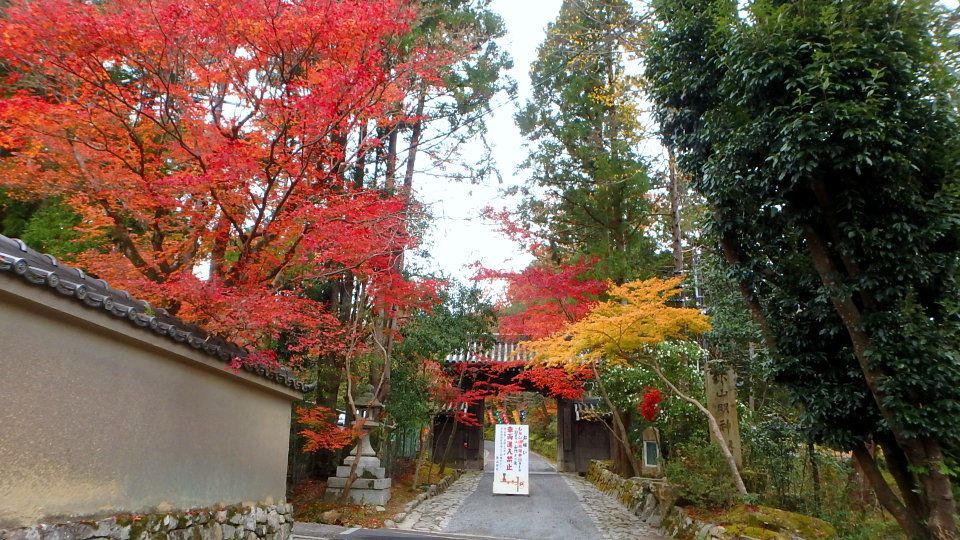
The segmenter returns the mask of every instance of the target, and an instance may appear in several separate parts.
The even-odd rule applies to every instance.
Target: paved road
[[[579,540],[586,539],[635,540],[659,540],[663,538],[618,503],[614,498],[599,491],[586,480],[575,475],[557,473],[551,463],[541,456],[530,453],[530,495],[492,495],[493,443],[486,442],[485,472],[468,472],[441,494],[424,502],[401,525],[405,530],[382,530],[347,529],[311,524],[297,524],[294,530],[296,540],[314,540],[320,538],[335,538],[339,540],[380,540],[447,539],[451,540],[486,539]]]
[[[534,452],[530,452],[528,469],[531,474],[542,473],[555,473],[557,468],[548,460],[542,456]],[[494,441],[485,441],[484,445],[484,473],[492,473],[494,466],[493,462],[494,452]]]
[[[420,531],[389,529],[369,529],[349,528],[308,523],[298,524],[294,528],[293,540],[491,540],[490,536],[465,535],[439,532],[435,533]],[[496,539],[500,540],[513,540],[511,539]]]
[[[530,495],[492,495],[493,469],[493,443],[488,440],[485,444],[485,458],[484,473],[475,492],[468,496],[459,510],[452,517],[443,532],[464,533],[497,537],[531,539],[573,539],[602,538],[601,534],[561,475],[557,474],[553,465],[540,455],[531,452],[529,465],[530,477]]]

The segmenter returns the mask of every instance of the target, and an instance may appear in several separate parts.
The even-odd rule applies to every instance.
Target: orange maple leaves
[[[681,339],[710,330],[709,319],[699,309],[670,305],[669,300],[677,295],[677,287],[683,278],[653,279],[630,282],[620,286],[611,286],[607,293],[607,300],[596,303],[584,317],[561,328],[548,337],[525,343],[524,347],[548,365],[572,369],[606,359],[615,362],[625,362],[646,348],[672,339]]]

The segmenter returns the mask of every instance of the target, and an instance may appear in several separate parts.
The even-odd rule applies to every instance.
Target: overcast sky
[[[522,269],[532,259],[516,245],[496,232],[495,227],[479,215],[484,207],[513,207],[517,202],[501,198],[499,191],[507,185],[523,183],[523,178],[517,168],[524,158],[523,140],[512,119],[518,103],[523,103],[530,94],[529,67],[536,55],[536,48],[543,39],[545,28],[557,15],[562,0],[493,0],[492,7],[504,18],[508,34],[499,42],[512,56],[515,66],[508,74],[518,83],[519,97],[511,103],[502,95],[495,98],[492,105],[496,110],[488,120],[489,136],[497,166],[503,181],[502,186],[492,179],[487,185],[473,185],[432,176],[423,176],[417,181],[419,199],[429,206],[435,219],[426,239],[426,246],[430,253],[430,259],[417,261],[427,269],[465,280],[473,274],[467,266],[480,260],[487,267],[505,269]]]
[[[514,208],[517,201],[502,198],[499,191],[509,185],[523,184],[526,172],[516,170],[526,155],[518,128],[514,125],[513,116],[519,103],[524,103],[530,94],[529,66],[536,56],[536,49],[544,37],[547,24],[555,19],[562,0],[493,0],[492,7],[506,22],[507,34],[499,43],[513,56],[514,68],[508,73],[518,84],[518,96],[515,101],[509,101],[502,95],[496,97],[492,104],[494,112],[488,119],[489,139],[492,144],[497,167],[503,180],[502,186],[493,181],[485,185],[475,185],[424,174],[415,183],[419,199],[430,207],[434,220],[425,240],[425,245],[431,256],[426,259],[415,259],[415,263],[425,271],[441,272],[449,277],[467,280],[474,274],[468,266],[478,261],[490,268],[518,270],[524,268],[532,259],[526,252],[496,231],[494,226],[479,215],[486,206]],[[652,160],[662,159],[663,150],[652,137],[640,151]],[[942,4],[955,10],[959,0],[941,0]]]

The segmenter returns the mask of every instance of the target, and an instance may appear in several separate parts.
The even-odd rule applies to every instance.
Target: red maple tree
[[[83,218],[79,230],[102,246],[80,254],[78,264],[115,285],[242,344],[269,347],[285,342],[291,359],[334,353],[345,343],[343,323],[309,291],[345,275],[365,281],[367,296],[379,306],[416,302],[430,293],[430,283],[411,283],[401,276],[397,258],[416,241],[406,224],[415,208],[408,199],[358,185],[348,174],[354,162],[380,144],[374,137],[357,144],[353,132],[405,122],[402,103],[413,87],[435,79],[437,66],[451,60],[426,49],[394,54],[416,15],[406,0],[111,0],[103,3],[66,0],[14,1],[0,21],[0,60],[7,68],[1,84],[9,91],[0,100],[0,152],[11,154],[0,162],[0,188],[22,198],[60,198]]]
[[[319,406],[311,408],[297,408],[296,413],[299,423],[304,427],[297,433],[305,438],[306,442],[303,449],[306,452],[314,452],[322,450],[337,450],[346,446],[354,441],[361,435],[362,427],[357,425],[342,427],[330,423],[329,418],[333,415],[333,411],[325,407]]]
[[[586,277],[595,265],[594,261],[585,260],[575,264],[558,266],[539,260],[521,271],[505,271],[479,268],[475,280],[504,280],[506,284],[505,300],[500,306],[499,330],[501,335],[521,336],[531,339],[539,339],[554,334],[567,324],[578,320],[587,314],[609,285],[603,281]]]
[[[549,397],[573,400],[581,399],[585,391],[584,383],[594,378],[593,371],[589,367],[581,366],[573,370],[568,370],[561,368],[548,367],[541,364],[528,363],[525,369],[513,378],[517,383],[528,384]]]
[[[585,259],[573,264],[563,265],[554,264],[544,257],[539,240],[535,234],[514,219],[509,212],[487,208],[485,215],[498,224],[502,233],[531,250],[537,260],[522,271],[508,271],[486,268],[478,264],[475,280],[495,280],[506,282],[505,297],[498,307],[500,335],[534,340],[547,337],[585,316],[609,287],[606,282],[588,277],[597,262]],[[549,397],[568,399],[580,399],[585,392],[584,383],[594,377],[593,371],[585,367],[577,367],[570,370],[547,366],[533,359],[520,359],[516,361],[497,364],[484,369],[520,371],[512,379],[511,386],[490,393],[498,397],[522,389],[538,391]]]

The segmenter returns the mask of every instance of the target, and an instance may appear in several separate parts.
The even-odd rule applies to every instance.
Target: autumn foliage
[[[588,277],[594,266],[594,261],[585,260],[572,265],[553,265],[546,261],[539,261],[521,271],[506,271],[480,268],[476,276],[477,280],[498,280],[506,283],[506,294],[499,310],[499,329],[501,336],[517,336],[523,339],[540,339],[551,335],[567,325],[584,317],[596,304],[608,286],[606,282]],[[584,383],[594,377],[589,367],[575,366],[570,369],[548,365],[536,359],[520,358],[512,362],[488,365],[487,370],[513,370],[511,388],[498,388],[490,395],[501,396],[511,391],[532,390],[554,398],[580,399],[585,392]],[[515,223],[507,213],[498,213],[488,210],[488,215],[496,219],[507,234],[514,238],[532,241],[533,236],[528,230]]]
[[[572,400],[582,399],[585,390],[584,383],[594,377],[592,370],[586,366],[578,366],[570,370],[548,366],[535,362],[528,362],[520,373],[514,377],[514,381],[525,386],[536,390],[549,397]]]
[[[355,425],[349,428],[337,426],[329,421],[334,412],[326,407],[318,406],[310,408],[298,407],[296,413],[299,423],[304,427],[297,433],[306,439],[303,449],[306,452],[315,452],[321,450],[337,450],[346,446],[359,437],[361,429]]]
[[[565,325],[581,318],[591,309],[608,285],[603,281],[585,277],[593,269],[594,261],[583,261],[576,264],[557,266],[544,262],[538,262],[519,272],[514,272],[482,269],[478,272],[477,279],[504,280],[507,285],[505,302],[500,317],[500,334],[522,336],[532,339],[543,338],[552,334]]]
[[[549,365],[568,368],[590,365],[602,360],[628,362],[632,356],[647,347],[672,339],[680,339],[708,331],[710,327],[708,319],[699,309],[668,305],[676,294],[681,278],[667,279],[653,278],[610,287],[605,301],[597,303],[583,318],[560,329],[551,336],[527,343],[525,347],[539,359]]]
[[[335,352],[345,342],[340,322],[309,290],[348,274],[369,283],[364,291],[381,307],[420,301],[431,293],[431,284],[411,283],[399,274],[396,258],[416,241],[406,226],[415,207],[410,201],[355,182],[347,173],[358,159],[381,144],[374,137],[353,145],[351,135],[359,126],[388,127],[404,120],[402,103],[416,78],[418,86],[436,79],[435,68],[450,59],[417,49],[402,56],[393,54],[417,14],[402,0],[111,0],[104,2],[37,0],[14,2],[0,21],[0,60],[6,67],[0,104],[0,153],[11,154],[0,162],[0,189],[23,199],[60,198],[83,218],[78,230],[101,246],[82,253],[77,262],[90,272],[159,306],[246,345],[287,344],[291,358]],[[393,57],[406,59],[387,67]]]
[[[638,407],[638,410],[646,421],[651,422],[655,421],[659,413],[659,406],[662,400],[662,392],[658,389],[650,387],[646,387],[644,395]]]

